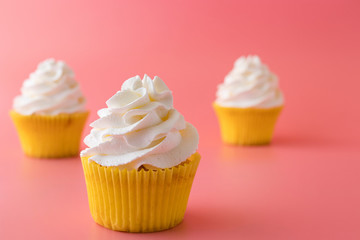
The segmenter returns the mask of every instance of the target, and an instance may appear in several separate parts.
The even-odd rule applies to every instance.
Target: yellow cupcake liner
[[[16,127],[20,140],[22,148],[26,155],[33,157],[46,158],[54,158],[69,157],[78,155],[81,135],[84,125],[88,116],[89,112],[82,112],[70,114],[46,115],[23,115],[11,110],[10,115]]]
[[[247,108],[242,108],[224,107],[214,103],[213,106],[218,117],[220,126],[222,139],[225,143],[241,145],[261,145],[270,143],[271,141],[275,125],[278,117],[282,109],[282,106],[267,109]]]
[[[91,214],[95,222],[107,228],[118,231],[135,232],[152,232],[165,230],[173,227],[177,225],[183,220],[192,184],[200,159],[200,154],[194,153],[186,162],[174,167],[170,168],[155,170],[121,170],[115,167],[105,167],[87,159],[89,157],[82,157],[82,162],[86,183]]]

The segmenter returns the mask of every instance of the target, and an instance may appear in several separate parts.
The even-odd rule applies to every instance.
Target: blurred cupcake
[[[197,152],[198,142],[198,132],[191,124],[186,122],[183,117],[173,106],[173,100],[172,93],[161,79],[155,76],[154,80],[145,75],[142,81],[139,76],[131,78],[124,82],[121,89],[106,102],[107,107],[98,111],[99,119],[89,125],[94,128],[84,141],[88,148],[81,152],[81,156],[86,183],[91,214],[96,223],[113,230],[133,232],[150,232],[159,231],[171,228],[180,223],[183,219],[193,180],[201,157]]]
[[[13,104],[13,109],[10,114],[18,133],[22,148],[26,155],[34,157],[51,158],[55,158],[75,156],[78,154],[81,135],[88,113],[85,109],[85,100],[81,92],[78,84],[75,80],[73,71],[62,61],[56,61],[53,59],[47,59],[39,64],[35,72],[31,73],[28,79],[25,80],[21,89],[21,95],[15,98]]]
[[[218,86],[217,99],[213,105],[218,117],[220,125],[222,138],[225,143],[245,145],[260,145],[270,143],[275,125],[284,103],[283,95],[278,86],[278,78],[274,74],[270,72],[266,65],[262,64],[258,56],[250,56],[246,57],[241,57],[236,61],[232,70],[225,78],[224,83]]]

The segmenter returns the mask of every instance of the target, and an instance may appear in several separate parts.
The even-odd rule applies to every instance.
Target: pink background
[[[360,173],[359,127],[360,1],[354,1],[192,1],[92,1],[56,0],[8,1],[0,0],[0,110],[1,128],[0,149],[3,159],[0,170],[0,239],[9,239],[220,239],[360,239]],[[87,99],[91,115],[87,123],[97,120],[96,111],[105,106],[105,101],[119,89],[123,81],[137,74],[161,77],[173,91],[175,107],[198,129],[200,136],[199,151],[203,156],[192,190],[184,222],[172,230],[151,234],[129,234],[110,231],[94,223],[89,212],[80,158],[49,160],[31,159],[22,154],[17,136],[8,114],[14,97],[18,94],[23,81],[39,62],[49,57],[65,60],[73,69]],[[236,58],[248,54],[258,54],[279,77],[286,99],[286,106],[278,122],[272,145],[263,147],[235,147],[222,144],[216,119],[211,104],[215,96],[216,87],[230,70]],[[88,126],[83,133],[90,132]]]

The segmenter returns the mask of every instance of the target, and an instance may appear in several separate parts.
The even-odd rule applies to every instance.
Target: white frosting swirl
[[[241,57],[236,61],[232,70],[225,78],[224,83],[219,85],[218,87],[216,103],[222,106],[228,107],[249,108],[251,107],[256,108],[270,108],[283,105],[284,100],[283,95],[278,86],[278,80],[277,76],[270,72],[267,66],[261,63],[261,61],[258,56],[250,56],[246,57]]]
[[[62,61],[56,61],[53,59],[47,59],[39,64],[35,72],[31,73],[28,79],[25,80],[21,89],[21,95],[16,97],[13,104],[13,109],[17,112],[24,115],[38,114],[49,115],[56,115],[62,113],[72,113],[85,111],[85,99],[81,92],[78,84],[74,78],[74,72]]]
[[[98,111],[99,119],[89,125],[93,128],[88,136],[84,140],[85,144],[90,147],[81,152],[81,157],[89,157],[89,159],[103,166],[116,166],[122,169],[137,169],[142,165],[148,168],[167,168],[175,166],[179,164],[196,152],[198,144],[198,134],[196,129],[190,124],[185,121],[183,117],[177,110],[173,108],[173,102],[172,93],[165,84],[158,76],[152,79],[145,75],[143,80],[138,76],[126,80],[119,91],[106,102],[108,107]]]

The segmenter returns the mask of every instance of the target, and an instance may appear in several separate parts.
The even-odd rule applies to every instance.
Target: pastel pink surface
[[[0,238],[5,239],[200,239],[360,239],[360,203],[359,177],[360,164],[359,137],[360,133],[359,88],[360,24],[359,1],[300,1],[293,3],[286,1],[96,1],[8,1],[0,0],[0,103],[1,129],[0,148],[3,158],[0,170]],[[199,130],[202,160],[193,186],[184,222],[172,230],[151,234],[129,234],[110,231],[93,222],[88,207],[85,184],[79,158],[50,160],[33,159],[23,156],[15,130],[8,113],[24,79],[35,69],[37,63],[49,57],[65,60],[73,69],[87,99],[91,115],[87,123],[97,120],[96,111],[105,106],[105,101],[119,89],[123,81],[135,74],[159,75],[173,91],[175,107]],[[286,104],[277,126],[273,143],[269,146],[257,147],[242,147],[228,146],[221,143],[217,121],[211,105],[215,97],[216,87],[230,70],[237,56],[257,53],[279,77],[281,87],[285,94]],[[84,135],[91,130],[87,126]]]

